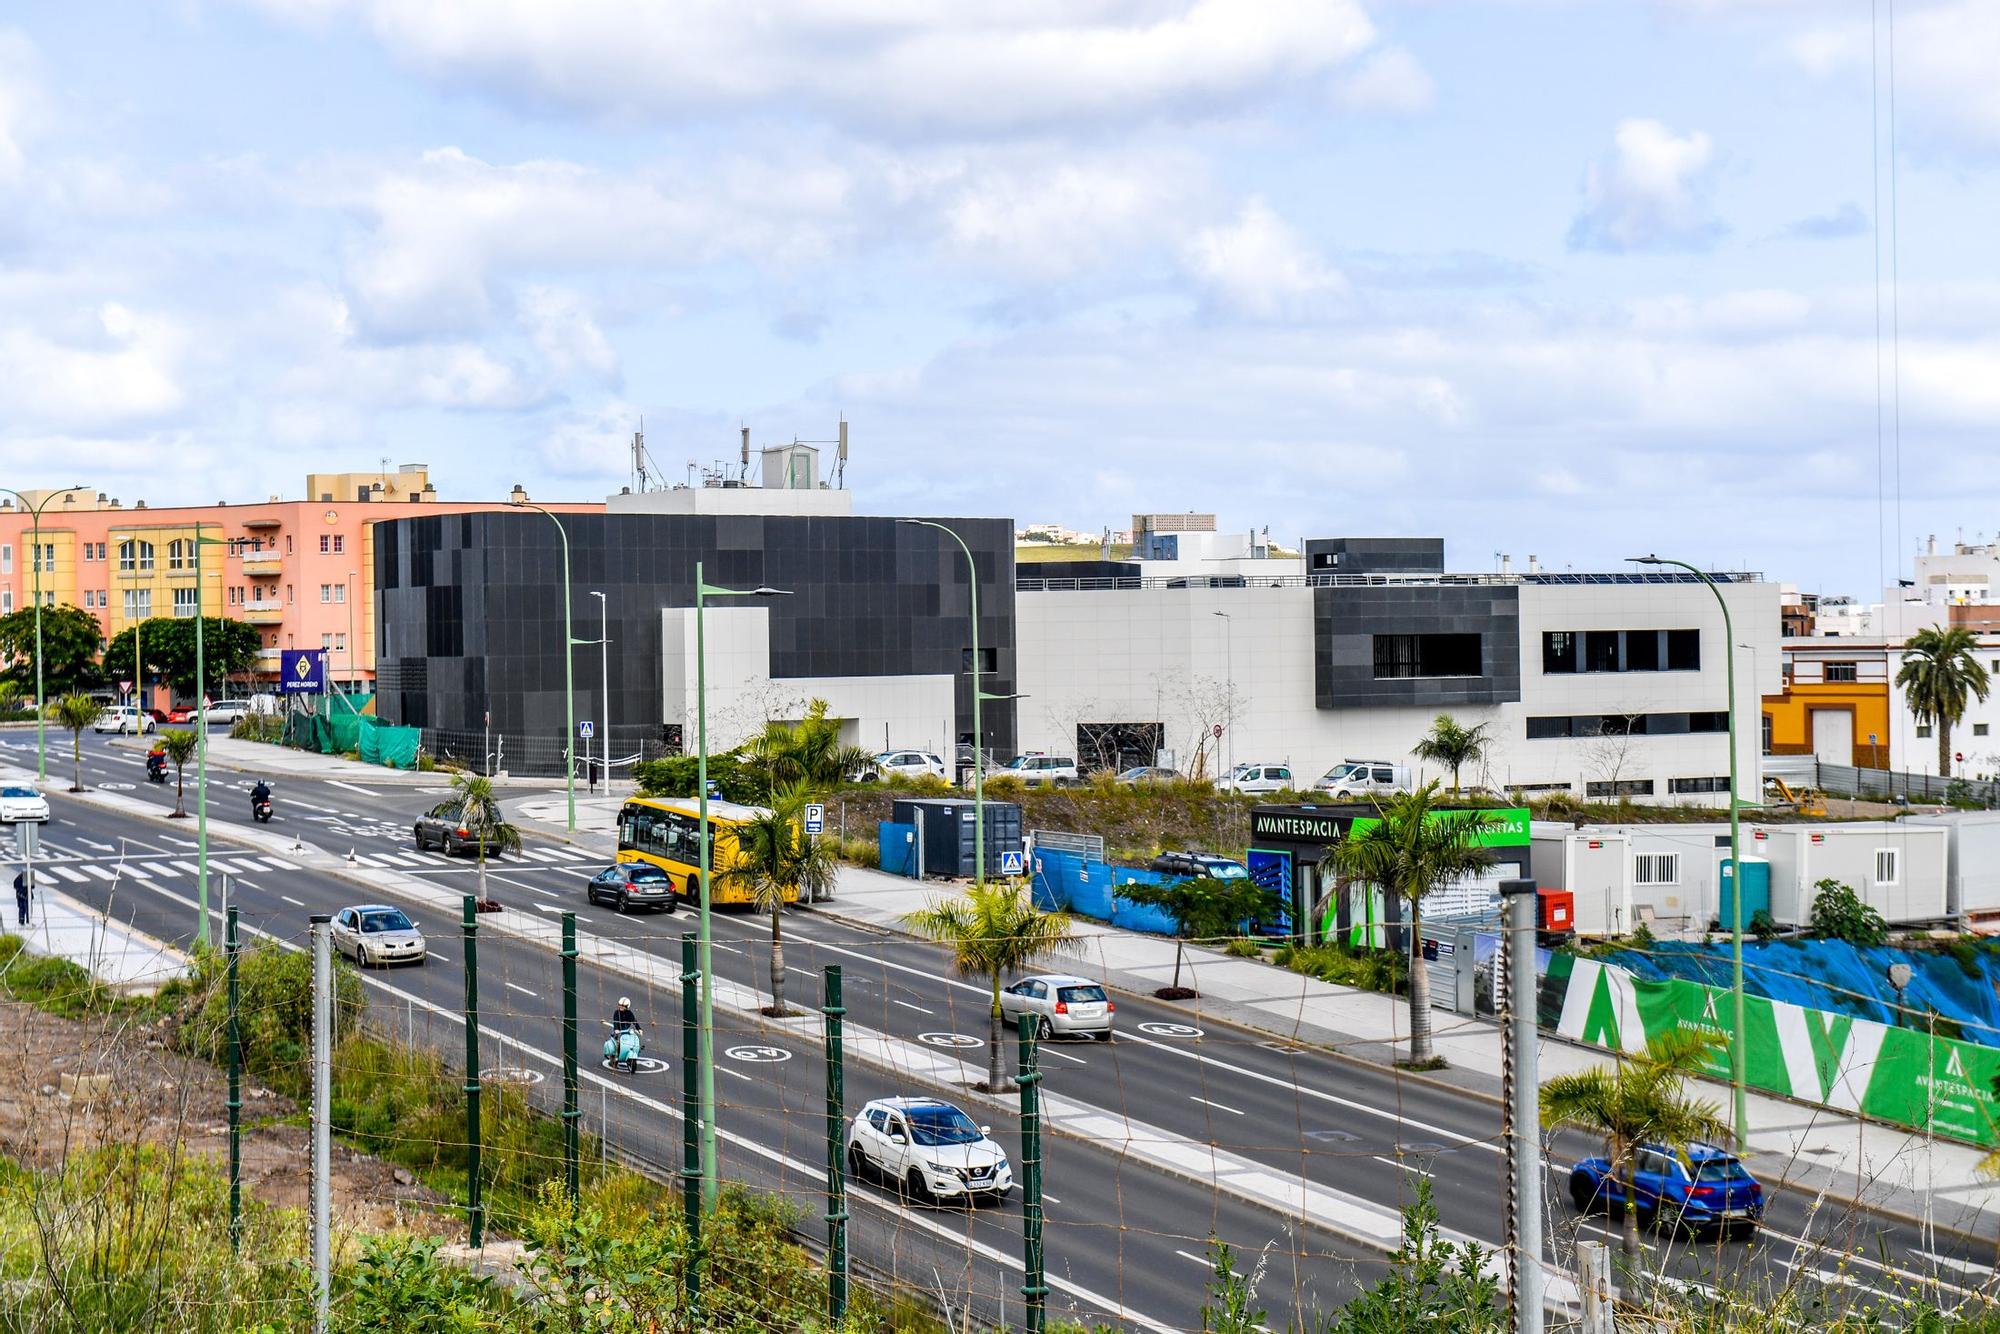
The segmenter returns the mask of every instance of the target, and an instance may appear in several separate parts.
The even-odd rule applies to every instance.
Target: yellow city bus
[[[698,902],[699,858],[699,803],[693,798],[635,798],[623,805],[619,816],[617,861],[651,863],[668,873],[677,896],[689,902]],[[754,901],[747,887],[727,881],[724,873],[740,863],[742,856],[734,832],[747,819],[769,813],[765,809],[712,799],[707,805],[712,836],[711,873],[714,884],[712,907],[751,906]],[[796,902],[796,892],[787,892],[786,903]]]

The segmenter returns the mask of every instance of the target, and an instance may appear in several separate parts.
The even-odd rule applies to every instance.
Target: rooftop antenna
[[[740,451],[741,479],[747,482],[750,456],[750,428],[746,425],[741,427],[741,442]]]
[[[848,425],[843,415],[839,418],[835,478],[836,489],[844,489],[844,471],[848,456]]]
[[[631,466],[634,479],[634,491],[638,493],[645,492],[651,479],[649,468],[652,463],[646,449],[644,441],[642,416],[632,438],[631,453]]]

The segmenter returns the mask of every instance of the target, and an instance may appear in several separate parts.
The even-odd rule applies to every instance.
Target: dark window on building
[[[1549,716],[1547,717],[1529,717],[1526,721],[1526,738],[1531,740],[1538,739],[1557,739],[1568,738],[1573,735],[1572,720],[1569,716]]]
[[[1675,671],[1699,670],[1699,631],[1689,630],[1571,631],[1544,632],[1543,665],[1545,674]]]
[[[1655,787],[1654,780],[1619,780],[1615,781],[1591,781],[1586,784],[1586,795],[1591,798],[1607,798],[1654,795]]]
[[[1526,739],[1592,738],[1610,736],[1651,736],[1714,733],[1727,731],[1727,712],[1666,712],[1660,713],[1529,717],[1526,721]]]
[[[1728,731],[1729,718],[1726,711],[1713,711],[1709,712],[1696,712],[1686,715],[1689,724],[1687,730],[1696,733],[1722,733]]]
[[[1762,753],[1768,755],[1772,753],[1774,726],[1772,715],[1764,714],[1761,721],[1762,743]]]
[[[979,671],[983,674],[993,674],[998,672],[998,650],[990,646],[982,646],[979,651],[980,663]],[[968,647],[961,647],[961,670],[968,674],[972,671],[973,663],[972,650]]]
[[[1858,680],[1857,662],[1826,662],[1824,666],[1824,681],[1831,683],[1852,683]]]
[[[1482,637],[1478,634],[1422,634],[1418,635],[1376,635],[1373,640],[1374,674],[1377,679],[1475,677],[1482,675]]]
[[[1729,792],[1729,784],[1727,776],[1714,776],[1710,777],[1698,777],[1676,778],[1670,780],[1670,794],[1716,794]]]

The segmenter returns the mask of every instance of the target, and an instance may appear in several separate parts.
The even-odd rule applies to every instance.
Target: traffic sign
[[[1017,876],[1023,874],[1023,854],[1018,850],[1008,850],[1001,853],[1001,874],[1008,876]]]
[[[804,810],[805,832],[809,835],[820,835],[824,828],[824,804],[818,802],[806,803]]]
[[[1213,735],[1218,738],[1222,736],[1224,731],[1224,727],[1222,723],[1213,724]]]
[[[121,695],[130,693],[133,683],[128,680],[119,680],[117,683],[119,691]]]
[[[594,735],[594,722],[587,720],[578,722],[578,734],[581,739],[592,739]]]

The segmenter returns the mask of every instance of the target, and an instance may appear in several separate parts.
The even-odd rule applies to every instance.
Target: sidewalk
[[[113,990],[133,994],[150,994],[167,981],[187,974],[192,964],[186,955],[153,937],[50,888],[46,879],[38,877],[28,927],[17,926],[9,905],[8,930],[22,937],[27,954],[66,959],[79,965]]]
[[[1839,1112],[1752,1093],[1747,1100],[1752,1168],[1767,1183],[1779,1183],[1954,1229],[1991,1235],[2000,1222],[2000,1185],[1977,1172],[1985,1151],[1952,1141],[1927,1142],[1922,1134],[1853,1118]],[[1385,1066],[1406,1053],[1409,1014],[1404,999],[1332,985],[1264,963],[1190,946],[1185,950],[1182,982],[1201,991],[1198,999],[1182,1003],[1195,1019],[1229,1023]],[[1146,996],[1173,980],[1175,942],[1078,918],[1082,954],[1070,966],[1119,990]],[[921,882],[857,867],[842,867],[834,898],[809,911],[898,935],[903,915],[962,888],[949,882]],[[1497,1024],[1436,1010],[1434,1044],[1449,1068],[1408,1078],[1498,1099],[1501,1089],[1501,1034]],[[577,798],[577,834],[567,834],[565,801],[558,795],[508,799],[508,816],[525,830],[614,855],[617,797]],[[1542,1079],[1611,1064],[1606,1053],[1545,1036],[1539,1047],[1539,1073]],[[1706,1092],[1727,1111],[1729,1086],[1706,1082]]]
[[[208,741],[209,764],[273,778],[289,777],[374,786],[440,786],[448,783],[452,772],[403,770],[278,745],[229,737],[212,731]],[[497,790],[565,791],[561,777],[501,775],[492,780]],[[121,748],[143,752],[151,745],[151,738],[120,738],[110,743]],[[577,786],[580,812],[587,788],[580,777]],[[630,782],[620,782],[614,790],[630,792]]]

